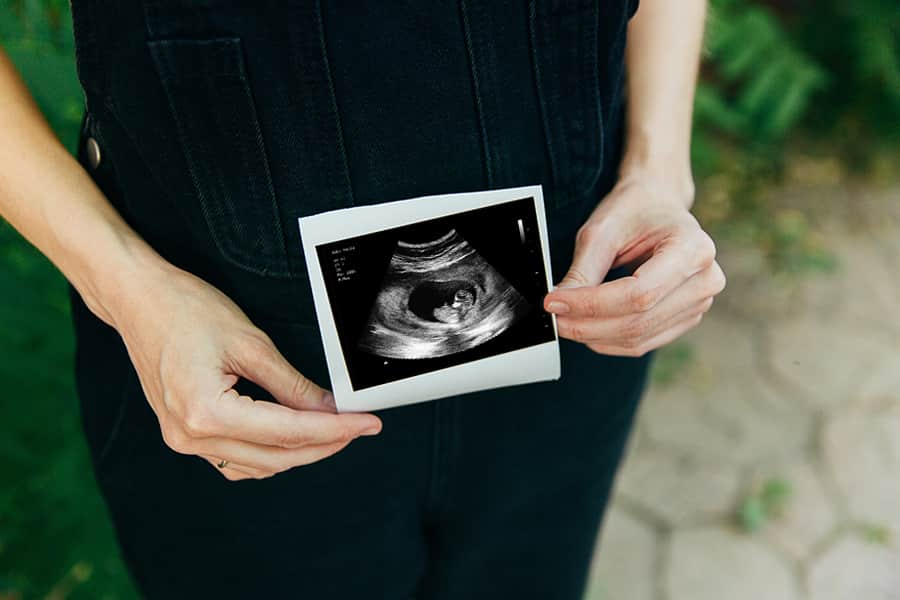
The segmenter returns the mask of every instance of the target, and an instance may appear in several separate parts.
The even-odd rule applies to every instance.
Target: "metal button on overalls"
[[[101,153],[100,146],[94,137],[88,137],[85,142],[85,150],[89,165],[92,169],[96,169],[99,165],[101,161]]]

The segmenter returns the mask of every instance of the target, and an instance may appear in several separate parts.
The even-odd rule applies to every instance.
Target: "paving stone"
[[[825,322],[812,315],[779,325],[770,329],[771,352],[769,356],[771,367],[784,378],[805,392],[801,398],[815,408],[829,409],[850,403],[858,393],[868,374],[888,365],[890,361],[896,364],[898,348],[865,328],[838,322]]]
[[[807,585],[810,599],[815,600],[900,600],[900,553],[889,547],[870,543],[851,535],[841,539],[829,548],[809,569]]]
[[[881,364],[880,368],[867,371],[860,384],[859,399],[855,404],[865,410],[877,410],[879,406],[884,406],[894,401],[900,401],[900,344],[898,344],[892,354]]]
[[[637,561],[642,572],[655,567],[666,600],[789,600],[802,597],[812,600],[900,600],[900,320],[895,315],[900,302],[900,187],[876,193],[844,185],[829,197],[838,210],[821,209],[821,190],[786,190],[783,205],[804,210],[840,262],[833,274],[774,275],[760,251],[732,242],[719,243],[719,256],[730,283],[703,325],[685,338],[694,351],[692,360],[671,384],[651,387],[639,417],[640,444],[633,445],[617,484],[618,503],[671,527],[670,540],[657,542],[649,524],[614,508],[603,544],[623,547],[622,560]],[[736,478],[748,465],[758,482],[777,477],[790,483],[792,492],[783,512],[752,537],[721,524],[745,491]],[[635,574],[614,578],[628,566],[604,567],[602,550],[594,569],[613,568],[605,580],[625,582],[589,599],[652,598],[653,588],[632,589]],[[883,545],[863,539],[866,526],[886,536]],[[653,563],[653,543],[665,543],[662,564]],[[816,448],[809,447],[814,424],[823,423]],[[804,591],[794,578],[801,567]],[[828,541],[839,531],[847,532],[832,543]]]
[[[762,319],[768,322],[776,322],[792,318],[802,313],[804,292],[801,283],[795,275],[774,273],[761,249],[752,245],[731,241],[723,241],[718,244],[717,258],[728,279],[727,286],[716,300],[716,307],[723,307],[733,314],[756,320]]]
[[[739,472],[732,466],[708,461],[676,453],[646,448],[637,448],[626,462],[617,482],[619,495],[644,509],[669,526],[697,523],[733,513],[739,486]]]
[[[792,600],[799,598],[797,585],[788,565],[769,549],[756,540],[723,527],[711,527],[695,530],[678,531],[673,534],[668,551],[668,563],[664,578],[669,600]]]
[[[900,280],[896,273],[896,260],[900,260],[900,256],[894,256],[894,251],[889,242],[880,236],[868,231],[864,234],[852,235],[837,235],[829,241],[829,250],[833,252],[837,261],[837,270],[833,273],[796,278],[799,291],[803,296],[802,307],[806,314],[815,314],[819,319],[840,320],[853,324],[868,323],[877,327],[892,327],[896,330],[900,323],[885,317],[892,314],[900,302]],[[898,232],[892,231],[890,237],[896,237]]]
[[[896,535],[900,535],[900,395],[891,397],[877,396],[867,397],[857,405],[833,415],[826,424],[822,437],[822,453],[830,473],[841,492],[848,511],[853,519],[871,526],[888,528]],[[900,394],[900,390],[895,390],[893,394]]]
[[[761,532],[763,538],[792,558],[800,562],[806,559],[820,542],[833,531],[837,524],[838,516],[834,503],[820,477],[808,460],[802,460],[794,463],[762,470],[758,475],[760,481],[765,482],[774,478],[785,481],[790,487],[790,496],[781,514],[767,524]]]
[[[686,338],[694,350],[694,357],[671,385],[653,387],[646,397],[641,416],[646,433],[652,441],[694,457],[739,465],[795,454],[808,443],[812,425],[812,416],[792,397],[775,391],[755,367],[751,326],[739,323],[714,309],[704,323]]]
[[[656,582],[655,575],[656,547],[657,541],[655,533],[648,525],[633,517],[620,508],[614,505],[606,517],[595,555],[585,600],[650,600],[654,598]]]

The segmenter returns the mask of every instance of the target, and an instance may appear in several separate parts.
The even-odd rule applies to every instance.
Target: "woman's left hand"
[[[625,356],[640,356],[670,342],[697,325],[725,285],[725,276],[717,262],[715,244],[688,210],[694,196],[662,181],[645,175],[621,180],[578,231],[572,265],[563,280],[545,298],[544,309],[557,315],[560,336],[583,343],[598,353]],[[603,283],[609,269],[623,265],[637,266],[632,275]]]

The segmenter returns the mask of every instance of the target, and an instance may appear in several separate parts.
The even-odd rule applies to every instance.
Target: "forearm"
[[[124,296],[137,295],[136,286],[152,272],[164,270],[166,264],[124,221],[81,167],[55,137],[5,53],[0,49],[0,129],[4,134],[0,140],[0,214],[54,263],[73,284],[93,311],[108,324],[115,324],[114,305],[126,301]]]
[[[628,79],[627,117],[625,152],[620,171],[622,178],[648,174],[671,181],[688,204],[692,203],[694,189],[690,163],[690,145],[692,112],[706,12],[707,0],[641,0],[640,7],[629,26],[626,59]]]

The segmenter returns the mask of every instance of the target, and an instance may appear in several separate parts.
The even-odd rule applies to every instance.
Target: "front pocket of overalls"
[[[241,39],[229,37],[209,39],[173,39],[150,41],[148,47],[166,95],[197,198],[213,239],[222,256],[232,264],[259,275],[279,277],[290,276],[283,231],[256,109],[246,73]]]

